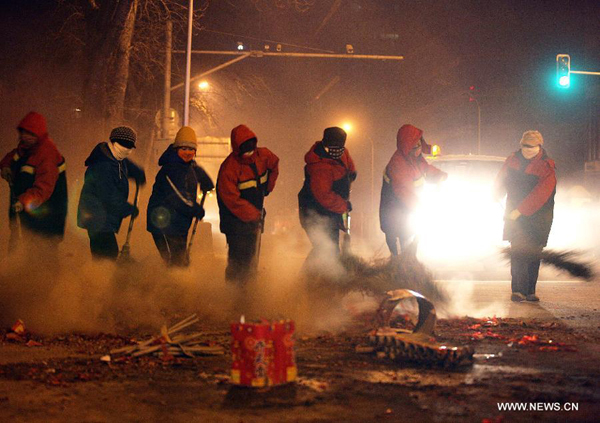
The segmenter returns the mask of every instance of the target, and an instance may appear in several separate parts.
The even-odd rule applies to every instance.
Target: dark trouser
[[[116,260],[119,254],[119,248],[117,242],[115,232],[94,232],[88,231],[88,235],[90,240],[90,246],[92,257],[95,260],[103,259]]]
[[[187,258],[187,235],[167,235],[160,233],[152,233],[153,239],[158,250],[162,258],[167,265],[174,266],[184,267],[189,265],[189,262]]]
[[[401,209],[396,209],[388,210],[380,212],[380,218],[382,221],[382,229],[385,234],[386,242],[392,256],[397,256],[401,253],[405,253],[410,249],[412,254],[416,254],[416,238],[415,233],[410,223],[411,215],[407,210]],[[398,249],[398,242],[400,245],[400,252]]]
[[[322,255],[329,256],[333,255],[340,256],[339,235],[341,219],[336,216],[331,216],[321,215],[311,210],[301,215],[301,223],[308,236],[313,248],[307,258],[307,262]]]
[[[511,242],[511,287],[513,293],[521,293],[525,295],[535,294],[536,285],[539,273],[540,263],[540,258],[539,254],[544,247],[533,241],[528,239],[516,239]]]
[[[228,246],[228,262],[225,275],[227,280],[237,282],[244,283],[254,276],[256,269],[256,263],[255,256],[257,251],[258,232],[246,234],[225,234]]]
[[[403,233],[401,234],[395,234],[385,233],[386,242],[392,256],[397,256],[399,255],[397,239],[399,241],[400,247],[402,252],[405,252],[409,245],[411,245],[411,236]],[[416,254],[416,247],[415,252]]]

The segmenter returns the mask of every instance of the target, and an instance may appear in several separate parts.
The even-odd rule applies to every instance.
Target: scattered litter
[[[152,354],[161,358],[165,361],[173,360],[174,357],[188,357],[212,355],[220,355],[224,354],[224,348],[218,345],[207,345],[206,342],[201,342],[201,338],[205,337],[204,333],[197,332],[188,334],[175,334],[191,326],[199,321],[198,316],[194,314],[169,328],[164,325],[161,329],[161,335],[133,345],[116,349],[110,351],[110,355],[121,356],[139,357]],[[113,358],[109,355],[101,358],[102,361],[110,362]],[[118,362],[120,357],[113,361]]]
[[[18,335],[24,335],[26,332],[25,326],[24,322],[20,319],[19,318],[11,328],[12,332],[16,333]]]
[[[552,351],[554,352],[559,351],[574,352],[578,352],[578,350],[575,346],[561,342],[557,342],[551,339],[546,341],[540,340],[537,335],[525,335],[519,339],[511,339],[507,345],[510,347],[514,345],[522,346],[526,346],[530,347],[530,350],[545,351]]]
[[[28,341],[27,341],[25,345],[28,347],[36,347],[43,346],[43,344],[39,342],[35,341],[31,339]]]

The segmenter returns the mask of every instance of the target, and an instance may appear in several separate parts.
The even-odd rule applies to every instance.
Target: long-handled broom
[[[190,254],[199,221],[200,220],[196,217],[195,216],[191,235],[187,246],[186,253],[186,263],[190,264]],[[207,191],[203,191],[202,197],[201,200],[200,205],[201,209],[203,207],[208,193]]]
[[[120,252],[118,259],[119,262],[123,263],[127,262],[131,262],[132,260],[130,253],[130,240],[134,222],[136,218],[133,214],[130,219],[127,233],[125,242]],[[138,203],[139,191],[140,185],[136,180],[136,187],[134,197],[134,201],[133,205],[135,209],[137,209]]]

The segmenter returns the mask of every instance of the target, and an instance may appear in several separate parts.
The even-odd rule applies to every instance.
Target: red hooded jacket
[[[231,141],[232,151],[222,164],[219,171],[217,181],[217,195],[221,221],[220,226],[222,233],[242,233],[246,231],[251,231],[255,224],[260,221],[265,197],[274,189],[279,172],[278,168],[279,158],[267,148],[256,148],[255,152],[249,157],[240,155],[240,146],[246,141],[257,137],[246,125],[239,125],[231,131]],[[246,225],[250,222],[254,225]]]
[[[299,194],[299,206],[302,212],[311,209],[321,214],[334,214],[339,215],[348,211],[348,203],[350,191],[350,184],[355,180],[357,175],[354,163],[347,148],[339,159],[333,159],[327,156],[324,152],[321,141],[317,141],[305,155],[305,183]]]
[[[24,206],[27,213],[23,214],[23,223],[32,229],[55,234],[62,234],[64,230],[64,222],[67,210],[67,193],[65,163],[64,159],[53,142],[48,135],[46,120],[41,114],[34,112],[29,112],[16,128],[25,130],[37,136],[37,141],[31,148],[24,148],[23,144],[19,143],[18,147],[7,154],[0,162],[0,168],[10,167],[13,172],[13,184],[12,191],[17,198]],[[40,212],[36,213],[39,208]]]
[[[496,179],[494,187],[496,197],[501,199],[506,193],[506,215],[517,209],[522,215],[516,220],[505,219],[504,239],[512,241],[523,233],[527,234],[539,245],[545,246],[548,239],[553,219],[554,200],[557,182],[555,172],[555,164],[542,147],[538,154],[530,160],[525,159],[520,150],[510,155],[506,160]]]
[[[31,112],[18,124],[18,129],[23,129],[36,135],[39,139],[34,146],[26,150],[21,144],[6,155],[0,162],[0,168],[9,167],[15,162],[26,158],[25,162],[21,167],[20,172],[34,173],[34,181],[31,187],[18,196],[18,200],[29,210],[37,208],[49,199],[54,190],[60,171],[64,171],[64,159],[53,142],[48,135],[46,120],[40,113]],[[15,175],[16,180],[19,175]]]
[[[385,232],[393,232],[399,225],[399,213],[404,215],[415,210],[418,203],[417,189],[426,182],[435,182],[443,180],[448,174],[427,163],[422,155],[416,156],[410,153],[422,137],[423,131],[411,125],[402,125],[397,134],[397,150],[393,155],[385,170],[381,194],[380,213],[381,228]],[[425,152],[428,146],[422,145]]]

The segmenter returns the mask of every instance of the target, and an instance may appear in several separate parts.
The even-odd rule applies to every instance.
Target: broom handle
[[[132,216],[129,222],[128,230],[125,243],[124,246],[129,246],[133,225],[135,218],[132,214]],[[138,181],[136,179],[136,188],[134,198],[134,211],[136,207],[137,208],[138,203],[139,189],[140,185]]]
[[[196,233],[199,220],[196,216],[195,218],[194,223],[191,234],[187,249],[188,259],[189,257],[190,251],[193,244],[193,240]],[[207,195],[207,191],[203,191],[203,194],[201,199],[200,206],[201,207],[203,208]]]
[[[11,206],[12,207],[18,200],[15,194],[14,193],[14,186],[11,178],[10,177],[7,181],[9,185],[10,190]],[[22,229],[20,216],[20,212],[15,212],[15,217],[17,228],[17,234],[19,239],[22,240],[23,236],[22,235]]]

